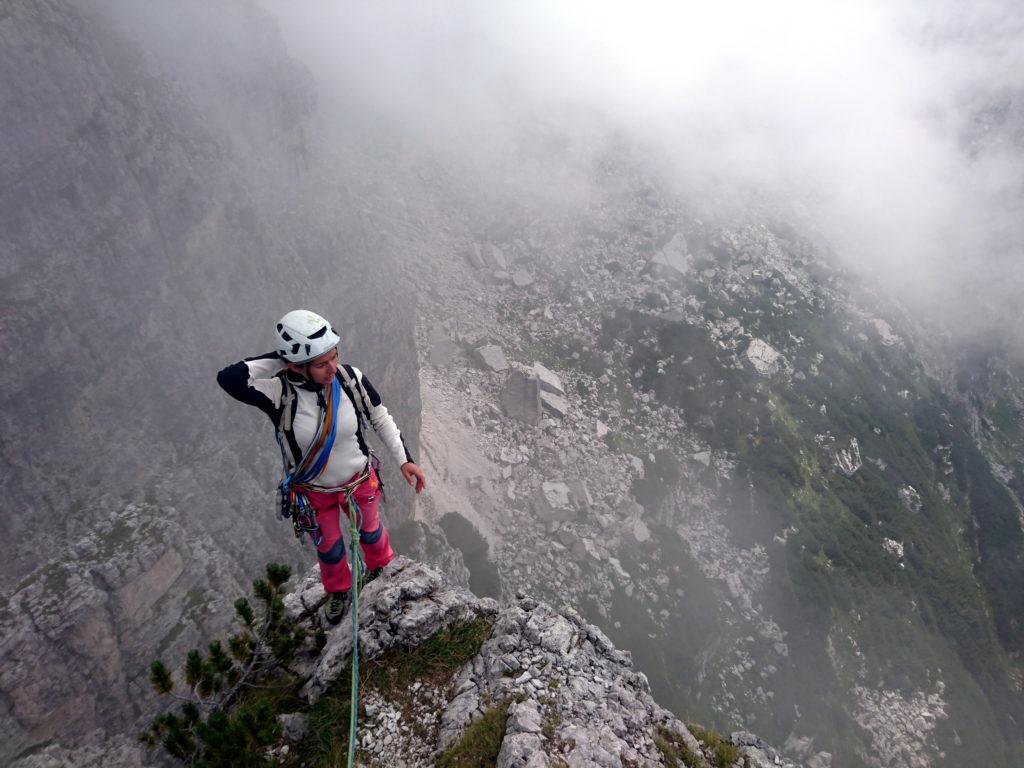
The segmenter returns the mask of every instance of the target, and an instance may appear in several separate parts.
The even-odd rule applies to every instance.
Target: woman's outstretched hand
[[[401,471],[407,483],[411,486],[415,486],[415,493],[419,493],[426,488],[426,483],[424,474],[420,467],[412,462],[407,462],[401,465]]]

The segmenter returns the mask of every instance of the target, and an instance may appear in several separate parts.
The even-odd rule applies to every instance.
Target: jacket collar
[[[285,374],[290,383],[297,388],[312,392],[320,392],[322,389],[321,385],[317,384],[288,369]]]

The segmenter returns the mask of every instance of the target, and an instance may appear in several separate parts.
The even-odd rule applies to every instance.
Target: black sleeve
[[[379,394],[364,373],[360,372],[359,383],[363,388],[370,402],[370,406],[375,410],[382,405],[382,400]],[[405,454],[405,461],[415,463],[413,458],[397,425],[393,426],[398,433],[398,437]],[[389,414],[388,418],[393,425],[393,420]],[[372,419],[369,413],[367,413],[368,419]],[[354,375],[354,372],[349,368],[349,372]]]
[[[257,407],[275,420],[277,416],[275,405],[271,399],[261,392],[249,386],[249,370],[246,364],[246,360],[271,359],[279,358],[278,352],[272,352],[235,363],[224,368],[217,375],[217,382],[222,389],[233,398],[243,403]]]
[[[370,382],[368,378],[361,371],[361,383],[370,401],[371,407],[377,407],[383,403],[379,394]]]

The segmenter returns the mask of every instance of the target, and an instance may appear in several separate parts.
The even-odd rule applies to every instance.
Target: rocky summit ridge
[[[655,702],[646,675],[634,669],[630,652],[617,649],[602,631],[571,609],[558,610],[521,592],[509,605],[476,596],[464,588],[448,583],[436,569],[401,556],[361,593],[359,620],[361,657],[368,660],[395,649],[415,649],[441,630],[461,621],[485,620],[491,628],[474,656],[451,679],[432,684],[409,679],[405,711],[415,713],[411,723],[399,704],[369,692],[361,698],[360,747],[366,765],[434,765],[437,758],[466,734],[468,726],[494,707],[508,707],[497,765],[503,768],[515,766],[649,766],[670,764],[657,742],[671,732],[696,755],[704,747],[675,715]],[[348,673],[353,643],[348,620],[330,632],[327,643],[312,666],[301,696],[312,704]],[[755,737],[738,732],[732,738],[749,765],[791,765]],[[314,569],[285,601],[290,611],[298,614],[323,599],[323,589]],[[284,742],[277,749],[287,755],[290,747]]]
[[[510,603],[481,598],[422,563],[401,555],[362,591],[358,608],[361,680],[357,764],[364,766],[477,765],[462,758],[465,743],[483,738],[473,725],[489,719],[498,732],[491,763],[501,768],[664,766],[797,767],[754,735],[737,731],[728,740],[685,723],[655,701],[646,675],[634,669],[630,652],[617,649],[603,632],[571,609],[558,610],[520,591]],[[282,737],[267,751],[266,758],[281,766],[334,764],[309,745],[323,739],[324,701],[349,688],[352,652],[351,613],[327,634],[326,643],[316,652],[312,643],[291,667],[304,681],[298,699],[277,715]],[[387,689],[373,684],[375,660],[403,660],[420,653],[428,642],[469,624],[480,630],[469,658],[445,676],[406,672]],[[142,766],[161,762],[163,754],[148,754],[125,737],[102,744],[69,748],[53,745],[15,763],[18,768],[68,768],[72,766]],[[314,616],[326,597],[315,567],[306,573],[284,600],[286,612],[295,620]],[[329,717],[336,732],[348,733],[348,702]]]

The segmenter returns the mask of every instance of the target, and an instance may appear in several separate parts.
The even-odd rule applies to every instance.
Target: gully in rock
[[[303,309],[287,313],[275,326],[276,351],[230,365],[219,372],[217,382],[232,398],[261,409],[273,422],[284,465],[284,477],[280,485],[281,515],[291,519],[298,537],[308,533],[317,550],[322,581],[328,596],[325,616],[334,625],[343,617],[352,583],[340,525],[341,510],[357,518],[362,557],[371,580],[395,557],[378,512],[378,500],[384,491],[377,473],[379,463],[364,439],[364,425],[369,422],[400,465],[403,477],[419,494],[426,486],[424,474],[407,450],[402,435],[374,387],[358,368],[340,362],[338,352],[339,336],[323,317]]]

